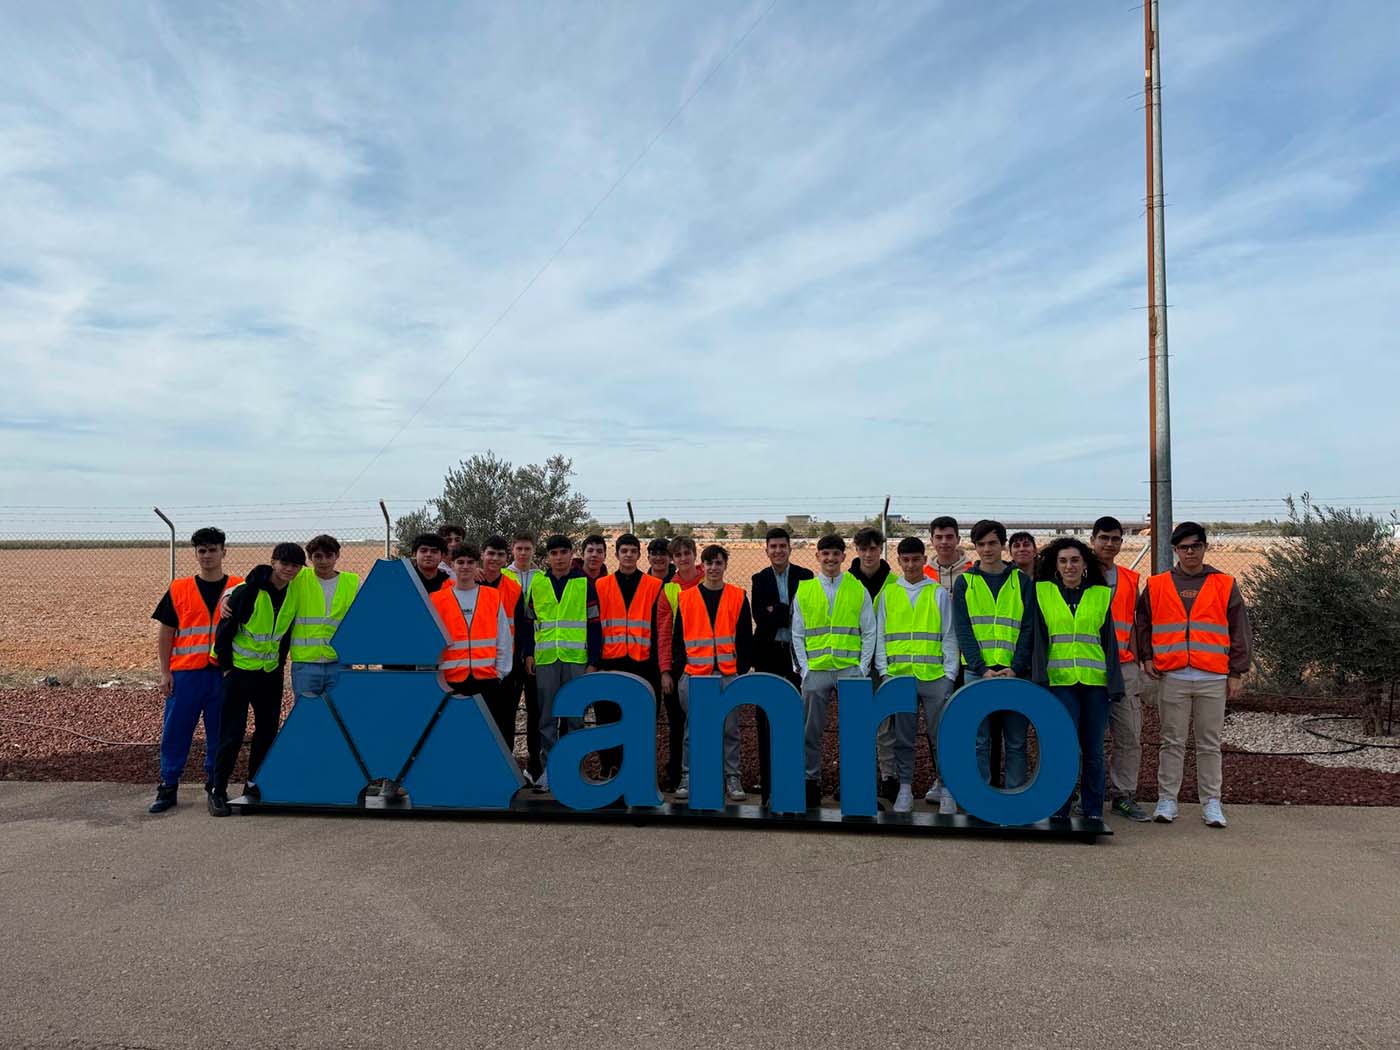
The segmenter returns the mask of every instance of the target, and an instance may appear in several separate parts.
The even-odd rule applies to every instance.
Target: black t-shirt
[[[415,565],[414,570],[417,574],[426,591],[430,594],[446,586],[450,586],[452,581],[446,572],[439,568],[432,577],[425,576]]]
[[[216,581],[207,581],[196,575],[195,580],[200,594],[209,610],[211,621],[215,619],[219,601],[227,584],[228,578],[227,574]],[[166,627],[179,628],[178,618],[169,589],[167,590],[151,617]]]

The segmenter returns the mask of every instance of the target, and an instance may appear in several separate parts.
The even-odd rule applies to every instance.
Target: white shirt
[[[846,669],[839,673],[851,676],[868,676],[875,650],[877,627],[874,608],[868,592],[862,584],[861,591],[863,598],[859,624],[861,635],[861,652],[857,669]],[[797,588],[793,588],[791,604],[792,611],[791,624],[793,653],[800,675],[805,679],[809,671],[805,647],[805,629],[800,606],[796,599]],[[819,572],[815,577],[827,597],[828,610],[832,609],[843,578],[849,573],[843,572],[833,579]]]
[[[503,602],[498,607],[498,615],[496,645],[496,660],[495,664],[498,678],[503,679],[509,674],[512,665],[513,651],[513,638]],[[474,614],[480,590],[480,586],[467,589],[453,587],[453,592],[465,618],[470,626]]]
[[[332,608],[333,597],[338,585],[338,579],[340,574],[338,571],[328,579],[317,578],[323,590],[325,603],[325,616],[329,616]]]
[[[898,585],[904,588],[912,605],[918,602],[920,591],[926,587],[936,587],[935,600],[939,613],[943,636],[944,676],[951,681],[957,678],[960,667],[960,652],[958,638],[953,625],[952,600],[950,592],[931,578],[921,576],[918,581],[911,583],[900,574],[898,578]],[[877,674],[883,677],[888,673],[885,646],[885,607],[882,601],[877,607],[877,633],[874,666]]]

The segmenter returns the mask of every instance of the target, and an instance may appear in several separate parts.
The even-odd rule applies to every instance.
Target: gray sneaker
[[[681,800],[687,800],[690,792],[689,779],[688,774],[682,776],[680,781],[674,793],[675,798]]]
[[[736,775],[731,775],[726,778],[726,791],[728,799],[733,802],[741,802],[747,800],[747,794],[742,785],[740,777]]]
[[[1112,801],[1111,811],[1134,822],[1150,822],[1152,818],[1129,796],[1119,796]]]

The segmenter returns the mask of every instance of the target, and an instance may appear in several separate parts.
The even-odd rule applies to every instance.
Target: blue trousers
[[[327,696],[338,680],[342,665],[336,662],[323,663],[315,662],[291,662],[291,683],[294,698],[322,696]]]
[[[1078,684],[1071,686],[1050,686],[1050,690],[1065,706],[1076,726],[1081,756],[1080,781],[1081,808],[1086,818],[1102,818],[1105,792],[1105,771],[1104,740],[1109,718],[1110,701],[1106,687]],[[1055,816],[1064,817],[1070,813],[1071,799],[1067,799]]]
[[[206,781],[212,781],[216,753],[220,736],[220,716],[223,697],[222,676],[216,667],[198,670],[172,671],[173,693],[166,698],[159,755],[161,784],[178,784],[182,778],[192,745],[192,739],[195,728],[202,715],[206,740],[204,766]]]
[[[1029,723],[1025,716],[1015,712],[1005,711],[1000,713],[1004,744],[1005,770],[1004,789],[1013,790],[1024,786],[1027,780],[1027,736]],[[980,777],[987,783],[992,783],[990,766],[991,740],[991,719],[984,719],[979,726],[976,737],[975,750]]]

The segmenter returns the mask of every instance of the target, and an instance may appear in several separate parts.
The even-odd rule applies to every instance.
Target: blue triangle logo
[[[417,574],[407,559],[381,559],[376,561],[335,633],[331,642],[341,663],[418,666],[436,666],[447,641],[447,632]]]

